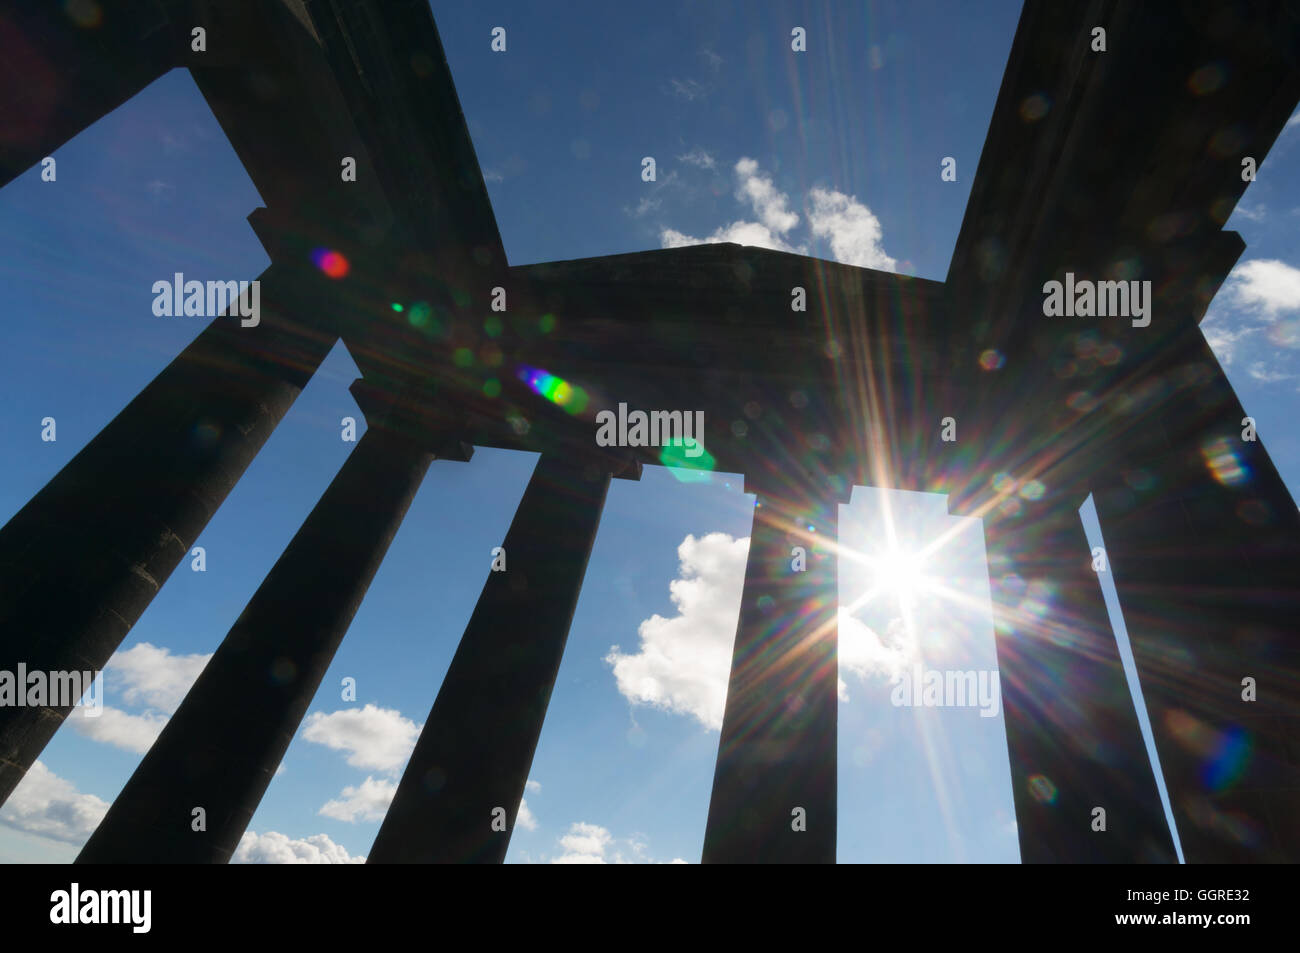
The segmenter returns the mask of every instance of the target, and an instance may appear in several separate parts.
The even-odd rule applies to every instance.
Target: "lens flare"
[[[338,251],[322,248],[312,250],[311,259],[314,265],[330,278],[338,279],[346,276],[350,270],[350,262]]]
[[[1249,476],[1249,469],[1241,460],[1236,451],[1225,438],[1219,437],[1201,446],[1201,453],[1207,467],[1216,481],[1224,485],[1231,486],[1244,482]]]
[[[571,414],[581,413],[587,406],[588,396],[583,389],[543,369],[525,366],[521,366],[516,375],[536,393]]]

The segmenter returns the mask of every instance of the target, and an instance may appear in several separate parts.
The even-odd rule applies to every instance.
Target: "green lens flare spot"
[[[503,323],[500,317],[494,315],[488,317],[484,322],[484,329],[486,334],[491,338],[496,338],[503,332]]]
[[[429,325],[432,315],[432,308],[427,302],[419,302],[411,306],[407,319],[410,325],[417,328],[423,328]]]
[[[664,446],[659,456],[660,463],[670,468],[670,473],[680,482],[688,483],[709,482],[710,472],[716,468],[716,460],[704,447],[702,443],[694,440],[687,442],[678,437]]]
[[[490,378],[484,382],[482,389],[483,394],[490,398],[494,398],[500,395],[502,388],[500,381],[496,378]]]
[[[453,357],[453,361],[457,367],[467,368],[472,366],[474,362],[473,352],[468,348],[461,348],[455,350]]]
[[[550,313],[544,313],[539,320],[539,326],[542,333],[549,334],[554,328],[556,324],[556,319],[554,314]]]
[[[404,307],[401,303],[393,302],[390,306],[393,311],[399,313],[404,312]]]

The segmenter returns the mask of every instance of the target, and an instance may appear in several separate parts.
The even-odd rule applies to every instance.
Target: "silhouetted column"
[[[761,492],[755,514],[703,850],[704,863],[834,863],[836,852],[837,750],[837,641],[838,578],[835,551],[839,506],[829,502],[787,504]]]
[[[1260,442],[1243,439],[1245,413],[1200,333],[1194,331],[1136,391],[1128,433],[1115,456],[1115,480],[1094,497],[1186,862],[1297,862],[1300,852],[1300,606],[1300,521],[1295,503]],[[1250,696],[1245,679],[1254,679],[1254,701]]]
[[[5,4],[0,13],[0,114],[6,118],[0,132],[0,186],[4,185],[147,86],[175,64],[182,42],[172,28],[171,17],[190,6],[182,0],[141,3],[136,0],[100,0],[92,4],[76,5],[51,3]]]
[[[367,860],[372,863],[500,863],[505,855],[560,663],[609,486],[610,474],[602,468],[544,455],[539,460],[503,544],[505,569],[490,573]]]
[[[29,671],[100,670],[199,535],[335,342],[333,334],[298,326],[289,315],[310,314],[315,321],[329,309],[312,291],[313,283],[275,265],[261,276],[261,316],[257,327],[242,327],[238,318],[217,318],[0,530],[0,670],[14,671],[21,661]],[[0,799],[2,803],[65,718],[70,707],[0,707]]]
[[[1031,505],[1017,516],[986,516],[984,521],[1002,701],[1022,863],[1121,863],[1176,862],[1173,843],[1081,519],[1071,503],[1043,513]],[[1104,816],[1105,830],[1094,830]]]
[[[235,850],[324,676],[432,460],[432,455],[382,428],[369,428],[255,594],[77,858],[80,863],[224,863]],[[193,831],[194,809],[206,812],[206,831]]]

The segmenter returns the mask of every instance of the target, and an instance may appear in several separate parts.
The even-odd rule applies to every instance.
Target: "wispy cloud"
[[[686,79],[670,78],[669,83],[672,94],[688,101],[693,101],[704,97],[710,88],[694,79]]]
[[[702,148],[698,147],[682,155],[677,156],[678,160],[697,167],[705,169],[714,169],[716,165],[714,157],[708,152]]]

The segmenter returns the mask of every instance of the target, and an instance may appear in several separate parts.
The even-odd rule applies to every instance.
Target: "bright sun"
[[[919,594],[927,588],[928,580],[924,571],[924,559],[918,554],[894,550],[880,557],[875,567],[875,587],[884,592],[891,593],[902,599],[907,599]]]

